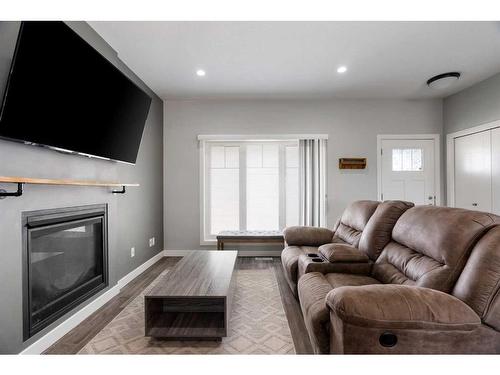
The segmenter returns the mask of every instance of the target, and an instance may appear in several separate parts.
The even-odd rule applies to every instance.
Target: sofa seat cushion
[[[300,255],[310,253],[318,253],[318,247],[306,246],[288,246],[282,251],[281,256],[281,261],[285,277],[291,289],[295,296],[297,296],[297,283],[298,261]]]
[[[298,286],[298,291],[299,299],[304,319],[309,335],[315,353],[329,353],[329,311],[325,302],[326,297],[331,290],[338,287],[349,285],[355,286],[379,283],[378,281],[370,277],[359,275],[332,273],[324,275],[322,273],[312,272],[304,275],[299,279]]]
[[[467,304],[448,294],[428,288],[398,285],[366,285],[361,287],[352,287],[348,286],[336,288],[330,292],[326,298],[326,302],[332,312],[345,323],[363,327],[390,329],[428,330],[447,331],[451,330],[462,331],[471,331],[477,329],[481,324],[480,318]]]
[[[375,284],[380,284],[379,281],[369,276],[349,274],[337,273],[330,273],[325,275],[325,277],[328,282],[332,287],[332,289],[341,287],[346,286],[361,286]]]
[[[338,243],[334,243],[330,244],[321,245],[318,250],[324,257],[324,258],[330,262],[339,262],[356,263],[361,262],[365,263],[369,261],[368,256],[355,247],[350,245]]]

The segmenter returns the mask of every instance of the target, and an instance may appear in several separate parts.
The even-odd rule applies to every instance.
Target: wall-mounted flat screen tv
[[[0,138],[49,147],[56,149],[135,164],[151,101],[150,97],[116,67],[63,22],[52,22],[35,21],[22,22],[0,113]]]

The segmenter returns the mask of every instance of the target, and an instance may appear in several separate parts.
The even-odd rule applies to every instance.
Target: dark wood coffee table
[[[168,272],[150,292],[145,295],[145,336],[179,340],[196,340],[211,339],[220,340],[228,335],[228,323],[230,318],[232,297],[235,284],[235,267],[237,256],[237,251],[227,251],[223,252],[203,250],[191,252],[180,260],[173,269]]]

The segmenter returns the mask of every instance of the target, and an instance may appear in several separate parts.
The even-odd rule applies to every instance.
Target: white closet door
[[[492,168],[492,212],[496,214],[500,215],[500,128],[496,128],[491,131],[491,142],[492,152],[491,156]]]
[[[491,130],[461,137],[455,139],[455,207],[491,212],[492,208],[492,197],[491,156]]]

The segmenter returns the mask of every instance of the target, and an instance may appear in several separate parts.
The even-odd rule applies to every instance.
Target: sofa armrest
[[[331,242],[334,232],[326,228],[311,227],[305,226],[292,226],[284,229],[283,233],[285,242],[290,246],[320,246],[327,243]]]
[[[297,280],[305,274],[312,272],[318,272],[323,274],[332,273],[338,273],[351,274],[364,275],[368,276],[370,274],[373,264],[372,262],[330,262],[320,255],[316,257],[311,257],[306,254],[301,254],[298,259]]]
[[[355,247],[347,244],[335,243],[331,243],[320,246],[318,250],[323,256],[327,261],[334,263],[345,263],[343,262],[352,263],[368,263],[370,260],[366,254]]]
[[[390,284],[392,285],[372,285],[353,287],[342,287],[332,290],[326,297],[326,303],[332,313],[344,323],[360,327],[402,330],[451,331],[471,331],[476,329],[482,324],[479,316],[466,304],[460,300],[448,294],[428,288]]]
[[[330,353],[343,354],[456,354],[490,352],[494,350],[494,345],[488,340],[481,341],[481,319],[467,304],[448,294],[431,289],[412,286],[388,284],[384,285],[377,284],[354,287],[340,287],[329,292],[325,298],[326,304],[330,312]]]

